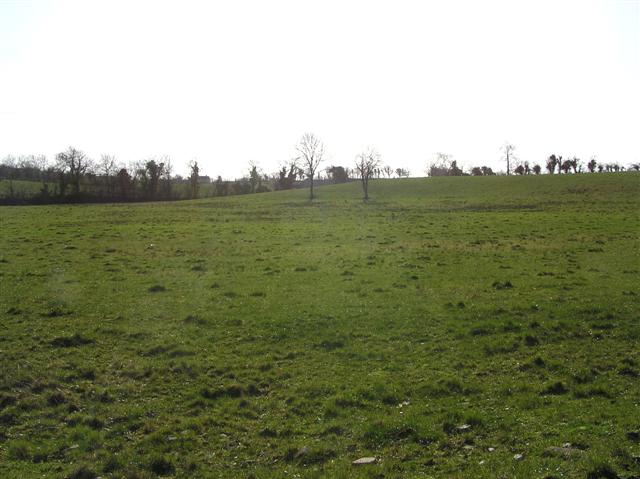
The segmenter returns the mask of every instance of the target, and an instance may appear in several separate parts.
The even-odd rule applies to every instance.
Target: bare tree
[[[257,188],[261,183],[261,174],[257,165],[257,164],[252,161],[249,164],[249,182],[251,186],[251,193],[255,193]]]
[[[452,160],[452,156],[445,153],[439,152],[435,154],[434,159],[429,166],[427,172],[428,176],[432,177],[437,176],[448,176]],[[396,168],[396,173],[398,171]]]
[[[144,192],[146,192],[146,185],[148,182],[147,174],[144,160],[138,160],[136,161],[131,161],[128,166],[127,171],[132,181],[133,186],[139,185]]]
[[[72,147],[70,147],[64,152],[58,153],[56,156],[56,160],[57,166],[62,175],[68,175],[74,188],[74,193],[77,194],[80,192],[80,181],[82,177],[91,167],[91,161],[83,152]]]
[[[173,168],[172,164],[171,159],[168,155],[162,156],[164,167],[161,179],[162,191],[163,195],[168,199],[170,199],[172,194],[173,180]]]
[[[502,149],[503,155],[503,160],[506,160],[507,168],[507,175],[511,174],[510,166],[512,161],[517,159],[514,153],[515,149],[514,145],[508,142],[503,145]]]
[[[310,181],[310,199],[314,199],[313,185],[314,187],[314,178],[317,169],[323,160],[324,154],[324,146],[320,140],[313,133],[305,133],[296,148],[299,154],[298,158],[302,163],[304,173]]]
[[[9,154],[6,156],[1,160],[0,159],[0,164],[8,168],[12,168],[12,169],[17,167],[17,160],[14,155]]]
[[[597,162],[595,157],[591,157],[591,158],[587,165],[588,170],[590,173],[594,173],[596,169],[597,165]]]
[[[37,155],[33,155],[32,160],[35,167],[38,171],[38,173],[43,183],[45,182],[45,175],[47,168],[48,164],[47,157],[42,154]]]
[[[380,154],[374,149],[370,147],[356,156],[355,165],[360,177],[364,194],[364,199],[369,200],[368,189],[369,181],[380,164]]]
[[[189,179],[191,198],[197,198],[198,190],[198,186],[199,169],[197,161],[191,161],[189,164],[190,174]]]
[[[97,165],[97,170],[98,174],[104,176],[104,180],[107,186],[108,191],[112,196],[115,185],[115,176],[118,171],[118,169],[115,156],[106,154],[102,154],[100,159]]]
[[[112,176],[116,173],[117,169],[116,159],[114,155],[102,154],[97,166],[98,173],[107,177]]]
[[[390,165],[386,165],[382,168],[382,172],[386,175],[387,178],[391,178],[391,177],[393,174],[393,169]]]

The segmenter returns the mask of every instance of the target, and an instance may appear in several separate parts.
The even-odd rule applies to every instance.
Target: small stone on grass
[[[352,465],[361,465],[372,464],[378,461],[375,457],[362,457],[352,462]]]

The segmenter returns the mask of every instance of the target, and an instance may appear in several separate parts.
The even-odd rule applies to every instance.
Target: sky
[[[327,150],[324,165],[353,166],[355,155],[369,146],[378,149],[385,164],[409,169],[413,176],[422,176],[438,151],[451,155],[464,167],[485,165],[504,170],[500,149],[505,142],[514,143],[519,160],[543,164],[551,153],[625,164],[640,162],[640,0],[467,1],[251,0],[217,1],[173,0],[0,0],[0,158],[10,154],[45,154],[50,158],[72,145],[94,158],[111,153],[123,164],[169,154],[176,172],[185,174],[188,161],[197,160],[204,174],[231,179],[245,175],[252,161],[269,174],[296,155],[295,146],[305,131],[321,137]]]

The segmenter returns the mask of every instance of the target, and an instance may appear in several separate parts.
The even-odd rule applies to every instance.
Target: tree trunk
[[[313,187],[314,183],[313,180],[313,176],[315,175],[311,175],[310,178],[310,199],[312,199],[314,198]]]

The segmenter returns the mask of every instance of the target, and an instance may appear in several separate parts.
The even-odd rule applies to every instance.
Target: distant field
[[[11,196],[11,187],[13,187],[13,195],[19,198],[31,198],[41,193],[42,187],[42,182],[38,181],[22,180],[16,180],[0,179],[0,199]],[[184,183],[176,183],[172,187],[173,194],[181,198],[188,198],[190,193],[188,184]],[[213,196],[215,189],[215,185],[211,183],[199,185],[198,196],[203,198]],[[97,194],[100,193],[84,182],[81,187],[81,191]],[[50,194],[56,196],[58,185],[51,181],[48,185]]]
[[[1,207],[0,264],[0,478],[58,477],[350,477],[559,478],[634,477],[640,474],[640,174],[377,180],[370,185],[371,202],[364,204],[357,183],[318,188],[318,199],[310,203],[305,190],[171,203],[57,206]],[[352,460],[374,456],[375,464],[352,466]]]
[[[30,197],[36,195],[41,191],[42,185],[41,181],[17,180],[0,179],[0,197],[9,196],[11,192],[11,187],[13,187],[14,194],[21,197]],[[54,184],[50,184],[50,187],[53,188]]]

